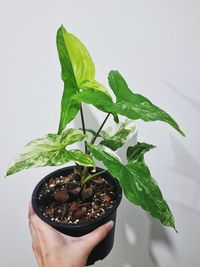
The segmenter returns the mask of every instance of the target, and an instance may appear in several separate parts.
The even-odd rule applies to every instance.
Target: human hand
[[[112,228],[114,224],[112,220],[88,234],[81,237],[73,237],[65,235],[54,229],[54,228],[47,224],[38,217],[33,210],[31,203],[29,209],[29,226],[32,238],[32,247],[37,261],[40,267],[84,267],[91,252],[96,245],[105,238],[108,233]]]

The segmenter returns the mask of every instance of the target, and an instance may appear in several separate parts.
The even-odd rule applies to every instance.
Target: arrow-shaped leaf
[[[179,127],[172,117],[163,110],[153,104],[153,103],[143,96],[138,94],[133,93],[128,87],[124,79],[118,71],[111,71],[108,78],[110,86],[115,94],[116,96],[116,103],[114,103],[110,97],[103,92],[100,92],[96,90],[91,88],[87,90],[83,90],[74,95],[73,99],[84,102],[88,104],[91,104],[102,111],[107,113],[118,114],[122,115],[134,120],[139,119],[146,121],[155,121],[159,120],[168,123],[178,131],[184,136],[184,134]]]
[[[163,121],[169,124],[182,134],[184,137],[184,134],[179,127],[172,117],[163,110],[153,104],[153,103],[143,96],[138,94],[133,93],[128,87],[127,83],[122,76],[118,71],[111,71],[108,76],[109,84],[111,88],[116,96],[115,111],[119,114],[123,115],[131,119],[141,119],[145,121],[154,121],[158,120]]]
[[[86,137],[79,130],[73,129],[69,129],[65,131],[60,135],[54,134],[48,134],[43,137],[33,140],[26,145],[22,152],[15,157],[8,170],[6,175],[10,175],[16,172],[33,167],[54,166],[61,165],[70,161],[73,161],[79,164],[87,166],[94,166],[94,162],[89,156],[78,150],[66,150],[65,147],[76,142],[84,139]]]
[[[125,195],[127,199],[135,204],[140,206],[147,211],[149,211],[152,216],[160,220],[162,224],[175,228],[174,218],[166,202],[163,198],[162,194],[155,180],[151,176],[148,168],[143,161],[130,161],[124,165],[113,151],[101,145],[93,145],[89,144],[88,147],[90,151],[94,156],[98,160],[102,161],[106,167],[114,177],[118,178],[123,189]]]
[[[69,122],[76,116],[80,109],[80,102],[72,98],[81,88],[94,88],[99,91],[102,91],[109,95],[108,90],[101,84],[95,80],[95,66],[90,55],[88,51],[81,41],[77,37],[72,34],[67,32],[65,28],[62,26],[58,29],[56,41],[58,53],[61,65],[62,74],[62,78],[64,83],[64,89],[61,104],[61,111],[59,127],[58,133],[61,133]]]

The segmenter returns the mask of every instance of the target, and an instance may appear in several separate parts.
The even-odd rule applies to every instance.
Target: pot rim
[[[58,169],[50,173],[40,180],[38,183],[35,187],[32,194],[32,203],[33,209],[38,216],[45,222],[50,225],[56,228],[57,227],[61,227],[65,229],[75,229],[82,228],[95,225],[102,221],[106,222],[106,217],[108,217],[116,210],[120,203],[122,198],[122,190],[118,180],[109,173],[108,171],[103,174],[102,173],[102,177],[111,179],[115,187],[116,191],[116,198],[112,208],[108,209],[105,213],[105,214],[91,221],[85,223],[71,224],[64,224],[59,222],[53,221],[45,217],[39,209],[38,206],[38,200],[37,196],[40,188],[43,186],[46,181],[56,175],[57,172],[67,171],[73,169],[76,165],[72,165],[70,166]],[[99,167],[95,167],[97,171],[103,171],[104,169]]]

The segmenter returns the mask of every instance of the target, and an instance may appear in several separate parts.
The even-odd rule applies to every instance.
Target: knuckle
[[[33,252],[38,253],[39,251],[39,247],[36,243],[32,243],[32,248]]]
[[[106,226],[104,225],[103,224],[101,231],[102,235],[106,235],[108,232],[108,230]]]
[[[28,218],[30,222],[34,222],[35,220],[36,215],[32,213],[31,212],[28,216]]]
[[[34,214],[29,212],[28,215],[28,219],[31,220],[31,219],[33,215]]]

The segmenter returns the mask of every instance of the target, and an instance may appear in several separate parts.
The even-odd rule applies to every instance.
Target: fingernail
[[[106,225],[107,230],[110,231],[113,227],[114,225],[114,221],[110,220],[112,221],[107,222]]]

